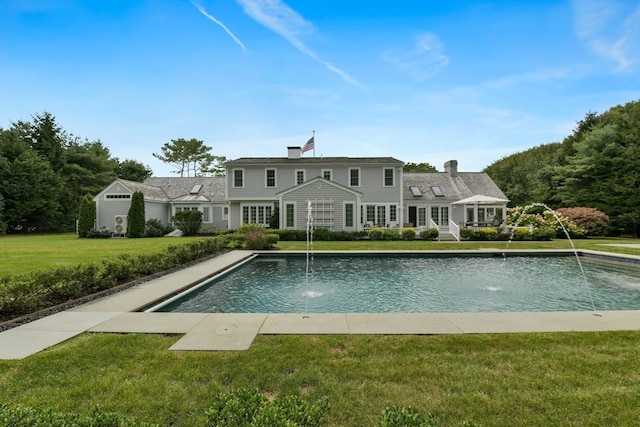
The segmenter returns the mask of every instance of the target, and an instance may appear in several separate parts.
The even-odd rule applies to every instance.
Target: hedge
[[[0,277],[0,321],[8,320],[41,310],[120,285],[145,276],[167,270],[225,250],[225,240],[220,237],[213,237],[178,245],[169,246],[161,253],[136,255],[123,254],[113,259],[106,259],[99,263],[88,263],[37,271],[22,275],[11,275]]]

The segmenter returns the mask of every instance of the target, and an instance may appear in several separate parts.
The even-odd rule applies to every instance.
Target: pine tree
[[[145,224],[145,215],[144,196],[142,192],[137,191],[132,194],[130,210],[128,212],[128,222],[127,237],[132,238],[140,238],[144,236]]]

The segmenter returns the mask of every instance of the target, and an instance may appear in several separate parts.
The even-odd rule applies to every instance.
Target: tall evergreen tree
[[[128,212],[127,227],[127,237],[134,238],[140,238],[144,236],[145,224],[145,213],[144,196],[142,192],[136,191],[132,195],[130,208]]]
[[[55,118],[49,111],[42,114],[37,114],[33,117],[33,121],[30,134],[32,147],[48,161],[53,171],[57,173],[62,171],[65,163],[64,154],[65,156],[65,134],[56,122]]]
[[[91,196],[86,194],[82,199],[79,210],[78,233],[79,237],[87,237],[88,233],[94,228],[96,216],[96,205]]]
[[[5,207],[5,221],[7,225],[7,232],[49,231],[55,229],[59,219],[60,205],[57,197],[60,193],[62,188],[62,182],[58,174],[53,171],[49,162],[37,153],[21,136],[18,129],[0,130],[0,193],[4,199]]]

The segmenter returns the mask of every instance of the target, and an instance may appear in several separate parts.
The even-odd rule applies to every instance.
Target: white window
[[[243,188],[244,186],[244,170],[242,169],[234,169],[233,172],[233,187],[236,188]]]
[[[360,169],[358,168],[350,168],[349,171],[349,186],[354,187],[359,187],[360,185]]]
[[[277,186],[276,181],[276,169],[266,169],[265,172],[265,186],[273,188]]]
[[[304,183],[306,179],[306,171],[304,170],[297,170],[295,171],[296,177],[296,185]]]
[[[332,170],[330,169],[323,169],[322,172],[322,177],[328,180],[332,180]]]
[[[294,228],[295,226],[295,203],[286,203],[285,206],[285,228]]]
[[[354,215],[355,211],[355,208],[354,203],[350,202],[345,202],[344,207],[344,222],[345,227],[354,227],[355,221]]]
[[[224,220],[228,220],[229,208],[228,206],[224,206],[222,209],[222,219]]]
[[[210,208],[208,207],[203,207],[202,210],[202,221],[205,222],[210,222],[210,215],[209,217]]]
[[[241,205],[242,217],[242,223],[245,224],[253,223],[262,224],[268,226],[272,214],[273,208],[273,204],[262,204],[250,205]]]
[[[394,169],[392,168],[384,168],[384,180],[383,185],[386,187],[393,187],[394,185]]]
[[[426,226],[426,208],[424,207],[419,207],[418,210],[418,215],[417,222],[418,222],[417,226]]]

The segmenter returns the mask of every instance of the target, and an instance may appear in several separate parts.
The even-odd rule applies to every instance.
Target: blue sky
[[[427,162],[441,170],[445,160],[457,159],[461,171],[478,171],[505,156],[544,143],[561,141],[588,111],[601,113],[613,106],[640,99],[640,1],[481,1],[373,0],[318,1],[295,0],[0,0],[0,127],[5,127],[48,110],[65,130],[83,138],[102,141],[116,158],[137,160],[151,167],[155,176],[171,176],[171,168],[151,156],[165,143],[177,138],[198,138],[213,148],[212,153],[232,159],[240,157],[286,156],[286,146],[303,145],[316,130],[316,156],[392,156],[406,162]]]

